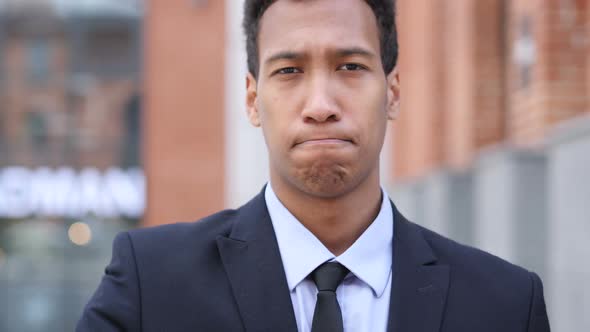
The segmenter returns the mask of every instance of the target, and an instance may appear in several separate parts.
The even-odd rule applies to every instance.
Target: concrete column
[[[459,172],[440,171],[426,178],[424,189],[424,225],[428,228],[461,243],[471,245],[473,244],[473,215],[472,176],[471,172]]]
[[[420,181],[416,182],[397,183],[390,185],[386,188],[391,198],[399,211],[408,219],[413,222],[420,224],[424,224],[424,181]]]
[[[408,219],[442,235],[464,244],[473,245],[473,219],[472,176],[471,172],[465,172],[439,171],[421,180],[402,184],[398,183],[393,185],[389,191],[392,199],[402,214]]]
[[[226,139],[225,152],[226,160],[225,175],[226,179],[225,206],[235,208],[246,202],[259,192],[264,184],[268,181],[268,159],[266,147],[261,130],[250,125],[247,118],[245,105],[246,95],[246,77],[247,71],[245,37],[242,29],[243,5],[243,0],[226,0],[226,28],[225,97],[225,135]]]
[[[590,316],[588,312],[590,305],[590,288],[588,284],[590,277],[590,134],[590,117],[578,119],[560,126],[550,138],[548,173],[549,197],[549,231],[550,237],[549,248],[550,262],[548,271],[550,283],[547,283],[548,307],[552,317],[552,328],[556,331],[590,331]]]
[[[489,151],[482,155],[477,162],[474,176],[475,240],[476,246],[498,256],[537,272],[543,277],[545,273],[547,225],[546,196],[546,160],[544,154],[530,151],[511,150],[505,148]]]

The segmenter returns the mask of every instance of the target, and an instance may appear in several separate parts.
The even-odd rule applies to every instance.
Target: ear
[[[396,66],[387,76],[386,81],[387,79],[387,116],[388,120],[395,120],[400,110],[400,83],[398,67]]]
[[[246,79],[246,107],[248,119],[251,124],[255,127],[260,127],[261,123],[257,105],[257,84],[256,80],[251,73],[248,73]]]

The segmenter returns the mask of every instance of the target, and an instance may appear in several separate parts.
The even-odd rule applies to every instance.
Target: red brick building
[[[590,175],[590,84],[590,0],[476,0],[437,1],[421,0],[398,0],[401,53],[402,111],[393,128],[393,181],[388,187],[399,208],[414,220],[461,242],[473,245],[535,271],[543,276],[552,329],[567,331],[580,331],[590,328],[590,321],[584,313],[590,304],[590,292],[578,292],[573,284],[590,277],[590,269],[580,268],[578,262],[590,259],[586,240],[589,236]]]
[[[148,177],[148,192],[149,202],[147,206],[145,225],[152,225],[183,220],[188,221],[214,212],[223,208],[226,193],[224,189],[225,165],[224,97],[225,5],[224,1],[157,1],[150,1],[144,25],[145,36],[145,77],[144,81],[146,113],[145,123],[145,166]]]
[[[588,0],[551,1],[533,0],[505,1],[501,0],[413,1],[399,0],[398,5],[398,24],[401,49],[400,66],[402,85],[402,112],[392,128],[392,156],[395,161],[387,172],[394,182],[407,182],[425,175],[439,168],[465,169],[471,166],[481,150],[498,144],[534,148],[543,146],[545,137],[556,124],[589,112]],[[226,88],[233,83],[226,80],[242,80],[241,73],[229,74],[224,71],[230,61],[227,51],[231,37],[242,32],[235,28],[231,31],[225,17],[241,10],[241,6],[217,1],[176,1],[171,4],[153,0],[145,21],[146,39],[146,101],[148,109],[146,124],[148,147],[145,163],[150,170],[151,203],[146,224],[157,224],[159,220],[185,220],[221,209],[231,194],[225,184],[226,123],[224,108],[229,98]],[[178,200],[178,197],[200,197],[197,201]]]
[[[0,295],[0,331],[66,331],[74,329],[80,310],[96,286],[111,254],[110,247],[115,234],[136,224],[143,211],[144,192],[139,149],[141,130],[140,84],[141,76],[141,13],[137,8],[128,10],[104,1],[85,2],[42,0],[0,0]],[[137,203],[135,211],[123,212],[124,201]]]
[[[0,166],[17,165],[32,167],[44,166],[57,167],[66,165],[78,168],[91,166],[103,169],[111,166],[128,165],[138,165],[139,159],[137,152],[139,136],[139,110],[134,106],[140,95],[139,18],[126,16],[111,16],[103,14],[62,16],[48,4],[45,6],[13,6],[0,13],[0,95],[1,104],[0,120]]]
[[[589,36],[588,0],[565,1],[536,0],[504,1],[499,0],[409,1],[398,1],[401,52],[402,102],[402,113],[394,128],[395,154],[404,158],[396,158],[394,169],[395,179],[402,181],[425,175],[438,167],[463,168],[470,166],[481,149],[500,144],[530,147],[542,147],[546,134],[558,123],[590,112],[588,97]]]
[[[402,110],[390,131],[383,153],[382,181],[399,208],[413,219],[457,240],[477,246],[539,272],[546,282],[549,309],[554,328],[575,331],[588,330],[590,323],[582,311],[590,304],[590,292],[576,299],[571,280],[588,280],[590,269],[579,269],[579,262],[590,260],[581,239],[589,237],[588,220],[590,178],[585,170],[590,166],[590,0],[398,0]],[[244,39],[240,25],[243,1],[214,1],[154,0],[149,2],[145,23],[146,77],[146,129],[145,162],[148,180],[148,208],[145,225],[194,220],[225,207],[236,207],[260,190],[266,179],[268,168],[265,148],[259,131],[249,127],[244,113],[245,73]]]

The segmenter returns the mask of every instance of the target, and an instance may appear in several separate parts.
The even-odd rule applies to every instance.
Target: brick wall
[[[196,1],[174,0],[156,0],[148,2],[145,20],[145,114],[144,157],[148,186],[148,203],[144,225],[150,225],[182,221],[191,221],[223,208],[224,198],[224,110],[223,106],[224,76],[224,1],[208,1],[201,5]]]
[[[430,174],[434,169],[447,168],[459,170],[470,167],[481,150],[493,145],[504,144],[535,148],[543,145],[545,136],[558,123],[589,112],[590,67],[590,17],[589,0],[477,0],[432,1],[426,0],[398,0],[398,21],[400,36],[400,65],[402,96],[402,112],[393,127],[394,155],[393,173],[395,181],[406,181]]]
[[[407,179],[422,176],[439,167],[465,168],[470,164],[477,149],[496,143],[504,137],[505,54],[503,24],[504,2],[497,0],[457,0],[453,1],[399,0],[398,7],[401,53],[400,69],[402,86],[402,112],[394,127],[394,174],[397,179]]]
[[[441,122],[444,111],[443,98],[444,90],[437,90],[441,85],[442,74],[437,68],[443,68],[442,63],[444,58],[441,52],[442,38],[435,33],[440,26],[440,13],[426,1],[399,1],[398,6],[398,23],[400,34],[401,56],[399,62],[402,93],[401,105],[402,111],[393,126],[394,142],[393,147],[397,153],[394,173],[400,176],[417,176],[432,169],[440,163],[440,145],[434,140],[445,134]]]
[[[517,145],[526,146],[537,146],[543,143],[543,138],[551,127],[559,122],[579,115],[587,109],[586,71],[588,52],[586,38],[588,18],[585,14],[588,0],[554,1],[547,0],[541,1],[519,0],[510,2],[509,38],[513,55],[518,44],[523,38],[524,30],[530,29],[534,43],[535,53],[529,79],[524,78],[523,67],[515,61],[511,61],[509,79],[510,92],[509,99],[510,106],[508,128],[510,141]]]
[[[473,144],[476,149],[481,149],[499,142],[505,138],[506,107],[505,103],[506,87],[505,69],[507,48],[505,37],[506,8],[504,0],[481,0],[473,1],[475,6],[473,20],[475,33],[472,37],[474,44],[474,59],[475,83],[473,88],[475,101],[473,130],[474,134]]]
[[[73,91],[83,88],[72,80],[72,65],[68,42],[64,37],[64,33],[55,28],[53,32],[44,36],[48,46],[48,77],[40,83],[30,79],[27,48],[32,35],[24,33],[12,33],[6,39],[2,66],[6,69],[0,88],[0,92],[3,96],[3,103],[0,109],[1,122],[0,165],[19,165],[31,167],[47,166],[54,167],[68,166],[73,167],[97,167],[101,169],[119,165],[122,153],[125,131],[125,114],[126,106],[130,99],[137,91],[137,83],[134,78],[112,80],[94,77],[86,89],[78,95]],[[44,123],[47,133],[42,147],[33,147],[28,118],[31,112],[45,114]]]

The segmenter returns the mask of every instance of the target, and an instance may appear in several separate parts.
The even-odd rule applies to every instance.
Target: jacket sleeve
[[[113,250],[111,262],[105,269],[105,273],[97,289],[86,306],[76,328],[76,332],[89,331],[140,331],[140,290],[134,250],[129,233],[123,232],[116,236],[113,245]]]
[[[527,332],[550,332],[550,327],[543,294],[543,287],[542,282],[538,275],[534,273],[531,273],[532,287],[531,304],[529,312],[529,316],[528,327]]]

